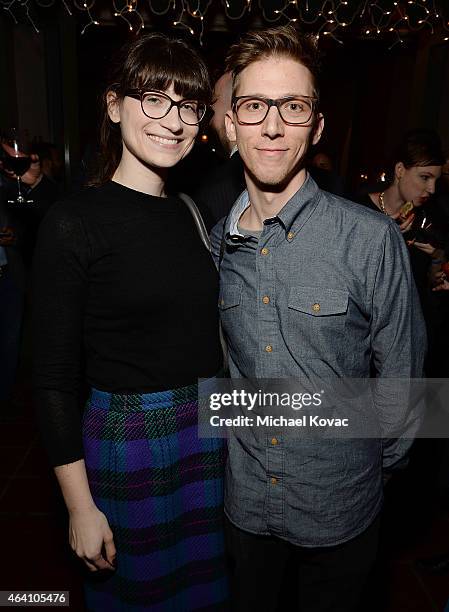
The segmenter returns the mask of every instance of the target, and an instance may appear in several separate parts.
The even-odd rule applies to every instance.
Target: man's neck
[[[250,175],[245,171],[245,176],[250,203],[240,219],[239,225],[243,228],[252,231],[257,231],[263,229],[263,223],[266,219],[275,217],[292,197],[303,185],[307,177],[307,173],[305,169],[301,169],[289,182],[287,186],[281,191],[276,190],[256,184]]]

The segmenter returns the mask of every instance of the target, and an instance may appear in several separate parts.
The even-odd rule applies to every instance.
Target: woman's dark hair
[[[119,51],[112,64],[107,85],[102,95],[101,104],[100,135],[100,157],[93,177],[89,180],[89,184],[94,185],[102,184],[111,179],[120,161],[122,153],[122,142],[119,124],[114,124],[108,117],[106,95],[112,90],[120,100],[128,89],[166,90],[172,83],[176,94],[184,98],[195,99],[210,104],[212,95],[208,72],[205,64],[195,50],[182,40],[174,39],[159,33],[151,33],[125,44]]]
[[[428,129],[415,129],[406,133],[397,149],[393,160],[394,164],[402,162],[405,168],[410,168],[414,166],[437,166],[444,165],[446,159],[442,149],[441,141],[438,135],[435,131]]]

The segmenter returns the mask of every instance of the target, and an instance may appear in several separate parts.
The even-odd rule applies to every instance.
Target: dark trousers
[[[24,299],[23,292],[17,287],[7,268],[2,273],[0,277],[0,401],[8,399],[10,393],[13,385],[18,361],[20,342],[20,338]]]
[[[378,517],[362,534],[347,542],[337,546],[321,548],[306,548],[293,545],[276,537],[255,535],[239,529],[226,519],[225,532],[231,572],[231,612],[274,612],[287,609],[292,612],[352,612],[357,610],[363,588],[375,561],[378,547],[380,518]]]

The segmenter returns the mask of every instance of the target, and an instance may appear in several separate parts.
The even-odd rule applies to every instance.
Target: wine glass
[[[18,195],[16,200],[8,200],[8,204],[15,204],[19,205],[33,203],[33,200],[28,200],[23,194],[21,188],[21,178],[28,170],[32,162],[30,154],[30,140],[27,132],[16,128],[8,128],[0,131],[0,159],[3,168],[10,177],[17,179]]]

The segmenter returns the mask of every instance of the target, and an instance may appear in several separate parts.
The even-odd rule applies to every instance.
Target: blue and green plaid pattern
[[[149,394],[114,394],[93,390],[87,405],[83,422],[83,434],[86,466],[92,494],[98,507],[107,517],[113,532],[117,553],[117,569],[111,575],[90,581],[85,585],[88,610],[113,612],[117,611],[186,612],[224,609],[227,595],[222,527],[223,480],[222,475],[225,458],[225,447],[222,439],[198,439],[197,420],[197,385]]]

